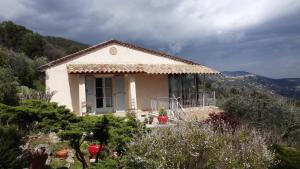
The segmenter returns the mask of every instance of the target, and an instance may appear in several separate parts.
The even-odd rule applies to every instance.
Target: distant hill
[[[23,26],[15,24],[11,21],[4,21],[0,23],[0,46],[2,46],[15,51],[16,52],[25,53],[28,57],[33,59],[39,57],[46,56],[49,60],[53,60],[59,58],[63,56],[83,49],[88,47],[89,45],[66,39],[58,37],[46,36],[41,35],[30,30]]]
[[[45,43],[45,51],[46,55],[52,56],[52,59],[50,60],[55,59],[61,57],[68,54],[74,53],[85,48],[89,47],[89,45],[78,42],[71,40],[59,37],[48,36],[44,36],[43,39]]]
[[[290,78],[274,79],[258,75],[243,71],[226,71],[222,72],[223,76],[217,78],[217,81],[223,85],[233,87],[243,87],[253,89],[272,94],[276,94],[287,97],[300,100],[300,78]]]
[[[245,76],[254,75],[250,73],[245,71],[223,71],[222,73],[223,75],[232,77]]]

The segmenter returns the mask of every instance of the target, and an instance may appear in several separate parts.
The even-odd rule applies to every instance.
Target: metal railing
[[[162,108],[167,110],[168,114],[171,118],[177,119],[181,119],[182,115],[185,115],[184,108],[193,107],[214,106],[216,103],[215,93],[214,91],[212,92],[206,92],[192,93],[188,93],[183,99],[179,98],[177,98],[174,96],[170,98],[168,97],[153,97],[151,100],[151,106],[152,112],[157,112]]]
[[[213,92],[202,92],[194,93],[190,92],[186,93],[181,100],[178,101],[182,104],[182,105],[184,108],[189,107],[197,107],[210,106],[214,106],[216,103],[215,91],[211,91]]]

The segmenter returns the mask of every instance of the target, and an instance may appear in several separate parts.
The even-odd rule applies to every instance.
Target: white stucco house
[[[101,114],[109,112],[122,113],[129,111],[148,111],[153,109],[153,100],[163,98],[179,97],[179,102],[184,106],[204,106],[203,78],[205,75],[218,74],[219,72],[215,70],[191,61],[164,53],[148,49],[117,40],[110,40],[53,61],[41,66],[40,70],[45,72],[46,78],[46,89],[52,91],[56,92],[51,101],[64,105],[79,115],[83,115],[86,113],[97,114]]]

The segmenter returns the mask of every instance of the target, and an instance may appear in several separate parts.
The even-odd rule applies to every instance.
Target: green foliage
[[[7,63],[8,55],[7,57],[8,50],[7,49],[0,46],[0,67],[6,66],[4,65]]]
[[[33,86],[33,82],[34,76],[35,71],[32,66],[33,65],[33,61],[24,55],[25,54],[16,53],[12,51],[11,51],[7,53],[9,58],[7,61],[6,67],[11,70],[12,73],[13,71],[14,76],[17,77],[20,84],[25,85],[29,87],[31,87]]]
[[[12,49],[18,52],[23,52],[31,58],[33,58],[37,56],[42,56],[43,54],[43,42],[42,37],[38,34],[34,33],[31,31],[22,26],[14,24],[13,22],[9,21],[5,21],[0,24],[0,43],[4,46],[10,49]]]
[[[97,163],[95,165],[91,166],[91,169],[114,169],[118,168],[119,162],[117,158],[105,158],[107,159],[103,159]]]
[[[31,31],[23,26],[17,25],[11,21],[5,21],[0,24],[0,44],[4,46],[17,52],[21,52],[25,54],[32,59],[46,55],[50,61],[51,60],[56,59],[64,55],[73,53],[88,47],[88,45],[77,42],[70,40],[65,39],[56,37],[50,37],[48,36],[44,37],[38,34]]]
[[[300,167],[300,150],[295,148],[289,147],[282,145],[281,145],[276,144],[272,146],[276,153],[276,158],[279,162],[279,164],[278,165],[273,167],[272,169],[299,169]]]
[[[264,129],[265,130],[272,131],[274,135],[281,135],[287,132],[288,129],[292,126],[296,126],[300,124],[299,114],[297,117],[297,112],[294,106],[289,104],[285,100],[281,100],[277,98],[272,97],[268,95],[256,92],[252,92],[248,93],[240,94],[235,94],[230,97],[226,100],[222,106],[225,111],[229,113],[229,115],[234,117],[239,118],[243,121],[255,127]],[[298,132],[290,132],[288,136],[290,138],[284,138],[290,141],[289,144],[293,144],[298,147],[300,144],[299,140],[290,140],[291,137],[297,138],[300,133]]]
[[[124,154],[128,144],[132,140],[133,136],[139,133],[139,129],[138,128],[139,124],[134,117],[130,116],[124,117],[117,117],[111,114],[100,116],[88,116],[80,117],[80,121],[75,123],[71,123],[67,126],[65,130],[60,132],[59,135],[63,140],[68,140],[70,145],[75,151],[78,154],[77,159],[82,162],[82,165],[85,166],[83,157],[85,152],[81,149],[84,147],[86,148],[85,141],[94,142],[100,142],[101,144],[105,144],[105,152],[117,152],[121,156]],[[110,166],[112,168],[118,163],[105,155],[100,155],[101,160],[99,162],[101,163],[96,165],[102,167],[106,166]]]
[[[23,35],[22,40],[22,45],[20,49],[23,52],[31,58],[33,59],[34,58],[38,57],[43,56],[44,52],[43,46],[44,47],[42,36],[38,35],[40,34],[30,32]]]
[[[17,25],[11,21],[5,21],[0,23],[0,80],[4,82],[4,84],[0,84],[0,103],[3,103],[11,105],[15,105],[18,99],[14,93],[15,92],[16,82],[17,82],[22,86],[27,86],[27,87],[42,91],[45,91],[44,82],[44,74],[36,69],[40,66],[46,63],[50,60],[56,59],[65,55],[88,47],[88,45],[82,44],[74,41],[68,40],[62,38],[48,37],[44,37],[27,29],[23,26]],[[8,86],[8,90],[3,92],[1,88],[5,87]],[[7,78],[2,75],[8,72],[9,71]],[[12,76],[16,77],[12,80]]]
[[[21,154],[21,150],[20,147],[23,143],[22,140],[22,136],[23,138],[22,132],[18,131],[16,128],[12,127],[6,127],[0,126],[0,154],[1,152],[0,159],[0,168],[3,169],[17,169],[22,168],[24,161],[23,161],[17,157]]]
[[[246,168],[265,169],[273,163],[274,155],[268,148],[265,142],[265,137],[261,135],[258,131],[242,127],[238,129],[233,133],[229,132],[215,130],[213,126],[206,124],[197,125],[188,123],[184,123],[177,126],[155,129],[150,133],[142,137],[138,137],[131,143],[127,152],[122,161],[122,164],[127,168],[145,168],[149,169],[162,168],[185,168],[189,169],[196,168]]]
[[[51,103],[34,100],[30,100],[23,102],[21,106],[12,107],[0,104],[0,125],[15,125],[25,130],[35,132],[48,132],[52,131],[57,132],[66,128],[70,122],[76,122],[79,120],[76,116],[63,106],[58,106],[57,103]]]
[[[14,24],[12,21],[5,21],[0,24],[0,43],[6,47],[10,48],[8,49],[13,49],[17,51],[21,48],[23,43],[22,39],[24,35],[28,33],[32,33],[33,32],[29,30],[22,26]]]
[[[41,65],[47,62],[47,59],[44,57],[37,58],[33,60],[26,56],[25,54],[21,53],[17,53],[0,47],[0,68],[2,68],[6,69],[11,72],[12,75],[16,77],[16,82],[17,80],[20,85],[27,86],[33,88],[42,90],[44,89],[43,78],[44,75],[40,72],[37,71],[37,68]]]
[[[106,145],[108,141],[109,137],[109,121],[107,117],[107,116],[104,115],[102,119],[96,123],[92,131],[93,131],[93,135],[94,139],[98,141],[102,144],[105,144]]]
[[[159,115],[162,116],[166,116],[167,115],[167,111],[165,109],[161,108],[159,111]]]
[[[18,84],[17,80],[13,75],[11,71],[5,68],[1,68],[0,66],[0,103],[11,105],[15,105],[18,104],[17,89]]]

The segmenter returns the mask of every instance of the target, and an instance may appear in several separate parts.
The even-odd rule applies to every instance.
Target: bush
[[[206,122],[212,125],[214,128],[223,130],[225,127],[229,130],[233,132],[237,130],[241,125],[241,123],[239,119],[237,118],[230,117],[228,113],[224,112],[219,112],[221,113],[213,113],[209,114],[209,118],[204,122]]]
[[[261,93],[255,92],[247,93],[240,95],[234,95],[226,100],[222,107],[228,114],[230,116],[234,118],[239,118],[242,122],[250,124],[252,126],[273,132],[274,137],[285,135],[286,136],[285,140],[290,144],[296,146],[300,146],[299,140],[291,138],[299,138],[300,132],[297,132],[297,126],[300,126],[300,117],[296,111],[295,107],[284,100],[277,99],[267,95]]]
[[[91,166],[91,169],[114,169],[118,168],[119,162],[117,159],[107,158],[105,159],[104,159],[100,161],[93,166]]]
[[[0,168],[3,169],[16,169],[20,168],[24,165],[24,161],[23,160],[18,158],[18,157],[21,153],[21,151],[20,146],[23,144],[22,139],[22,132],[18,131],[16,128],[12,127],[6,127],[0,126],[0,153],[1,151],[0,160]]]
[[[71,122],[76,122],[79,120],[76,116],[63,106],[58,106],[57,103],[50,103],[41,101],[34,100],[30,100],[23,102],[20,106],[12,107],[0,104],[0,125],[14,125],[21,129],[28,131],[39,132],[44,132],[46,133],[52,131],[57,132],[62,129],[65,129],[67,125]]]
[[[130,144],[128,152],[124,159],[125,168],[187,168],[185,169],[194,168],[249,168],[264,169],[271,165],[275,155],[268,149],[264,138],[258,131],[248,129],[244,127],[237,129],[234,133],[230,132],[221,132],[215,129],[213,126],[206,124],[197,125],[188,123],[185,123],[178,126],[161,128],[155,129],[150,133],[142,137],[137,138]]]
[[[82,148],[86,146],[86,142],[91,143],[99,143],[104,144],[104,152],[97,156],[101,159],[96,165],[98,167],[109,167],[114,168],[113,166],[118,165],[118,160],[111,159],[107,156],[112,152],[117,152],[118,156],[122,156],[125,152],[128,143],[132,140],[133,136],[139,133],[139,124],[134,117],[130,116],[124,117],[117,117],[111,114],[100,116],[88,116],[80,117],[80,121],[76,123],[71,123],[67,126],[65,130],[60,132],[59,135],[63,140],[68,140],[70,145],[75,151],[76,156],[78,160],[82,163],[82,167],[88,167],[86,162],[84,158],[85,154]]]
[[[290,147],[289,147],[282,145],[281,145],[276,144],[271,147],[275,150],[276,154],[276,158],[279,162],[280,163],[276,166],[272,167],[272,169],[299,169],[300,167],[300,150]]]

